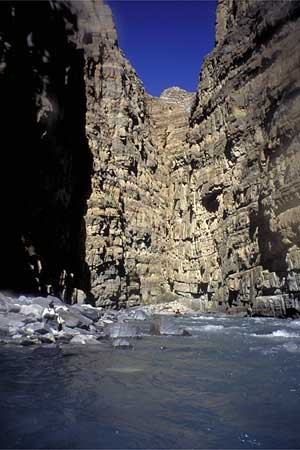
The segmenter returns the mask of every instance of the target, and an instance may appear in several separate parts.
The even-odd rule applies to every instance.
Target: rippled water
[[[194,333],[191,337],[145,337],[134,342],[134,350],[114,350],[108,341],[98,346],[66,346],[62,348],[1,348],[1,372],[0,376],[1,404],[1,448],[154,448],[300,448],[300,442],[300,321],[265,319],[245,319],[193,316],[174,319]]]

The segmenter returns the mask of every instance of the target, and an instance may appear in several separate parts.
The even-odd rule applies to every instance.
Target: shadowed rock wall
[[[91,157],[85,134],[85,123],[86,101],[84,81],[84,57],[82,49],[77,48],[73,40],[77,27],[76,18],[65,4],[45,1],[41,2],[10,2],[1,2],[0,8],[1,38],[0,44],[1,62],[0,66],[1,126],[1,174],[0,178],[1,212],[0,231],[1,265],[0,288],[27,292],[53,292],[69,301],[74,286],[89,290],[89,270],[85,262],[85,230],[83,218],[90,189]]]

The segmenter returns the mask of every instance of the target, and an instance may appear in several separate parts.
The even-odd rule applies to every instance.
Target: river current
[[[0,448],[64,449],[93,448],[122,449],[253,448],[300,448],[300,321],[259,318],[235,318],[192,315],[173,319],[191,332],[193,336],[145,336],[140,340],[135,340],[133,350],[112,349],[110,342],[104,340],[98,345],[70,345],[62,347],[21,347],[4,346],[0,348],[1,366],[0,381],[1,423]]]

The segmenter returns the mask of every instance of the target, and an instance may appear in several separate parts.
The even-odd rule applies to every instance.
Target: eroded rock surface
[[[300,200],[299,189],[300,175],[299,140],[299,78],[300,9],[298,2],[219,1],[217,19],[217,46],[207,58],[203,67],[195,104],[191,115],[188,142],[184,155],[177,155],[173,179],[174,188],[180,192],[178,196],[179,208],[173,205],[174,241],[169,279],[172,280],[174,292],[198,300],[200,305],[214,309],[228,306],[232,309],[251,306],[254,314],[267,311],[271,314],[284,315],[294,308],[299,309],[299,216]],[[266,300],[263,308],[262,297]]]

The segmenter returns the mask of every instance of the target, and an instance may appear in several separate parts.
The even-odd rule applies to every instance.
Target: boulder
[[[48,334],[51,330],[50,324],[46,324],[45,322],[37,322],[33,323],[30,323],[26,325],[24,329],[27,334],[34,334],[36,333],[40,335],[44,335]]]
[[[156,335],[190,335],[187,331],[182,329],[175,323],[173,319],[167,316],[162,315],[152,320],[150,324],[150,333]]]
[[[101,316],[101,314],[96,308],[92,308],[94,307],[88,305],[80,306],[75,305],[72,309],[74,309],[78,311],[81,314],[94,322],[97,322]]]
[[[63,309],[57,311],[60,317],[64,322],[64,326],[66,326],[70,328],[79,328],[88,329],[89,325],[93,324],[93,321],[83,315],[77,310],[74,308],[71,310],[67,311]]]
[[[0,298],[0,315],[1,313],[12,312],[19,312],[20,310],[20,305],[16,304],[14,300],[3,295],[1,295]]]
[[[37,345],[41,343],[41,341],[35,337],[29,337],[25,336],[27,337],[22,337],[21,342],[20,342],[22,346],[26,346]]]
[[[144,311],[140,309],[141,310],[136,310],[133,314],[132,318],[135,320],[144,321],[148,319],[148,315]]]
[[[18,313],[10,312],[4,316],[5,320],[7,320],[10,326],[11,325],[17,324],[20,323],[22,327],[21,321],[24,324],[26,324],[34,321],[34,318],[30,315],[26,316],[20,313]]]
[[[37,319],[38,320],[42,319],[42,315],[44,310],[44,308],[38,304],[31,304],[29,305],[21,305],[20,309],[20,313],[27,316],[29,315]]]
[[[141,337],[141,334],[139,329],[135,326],[131,324],[122,322],[115,322],[117,323],[108,324],[105,328],[105,332],[106,336],[108,336],[112,338],[137,338]]]
[[[16,303],[22,305],[28,305],[32,304],[32,298],[24,296],[25,295],[22,295],[18,297],[19,298],[15,300]]]
[[[112,345],[114,348],[125,349],[129,349],[133,348],[133,347],[129,340],[125,338],[117,338],[112,340]]]
[[[51,344],[56,342],[56,340],[55,336],[51,333],[46,333],[48,334],[44,334],[40,336],[40,339],[43,344]]]
[[[12,302],[8,304],[8,312],[10,312],[19,313],[21,308],[19,304],[12,303],[14,302],[12,300]]]
[[[62,306],[66,306],[65,305],[61,300],[56,297],[50,295],[46,297],[34,297],[29,300],[31,300],[31,304],[34,304],[39,305],[45,308],[48,308],[50,304],[50,303],[54,305],[54,307]]]
[[[0,297],[0,313],[4,313],[8,312],[8,307],[11,303],[11,301],[7,298],[2,295]]]
[[[91,335],[77,334],[70,340],[70,344],[99,344],[99,343],[95,337],[96,336]]]
[[[106,320],[117,320],[118,318],[118,316],[122,315],[123,312],[119,311],[111,310],[107,310],[109,311],[105,311],[105,313],[103,315],[103,319]]]
[[[73,301],[79,305],[80,305],[84,304],[85,300],[86,300],[87,296],[85,292],[79,289],[76,289],[74,294],[73,297]]]
[[[20,314],[14,313],[9,313],[4,316],[0,316],[0,335],[4,336],[7,335],[12,336],[16,334],[24,334],[23,330],[25,326],[25,324],[29,322],[31,320],[29,318],[25,317]]]

